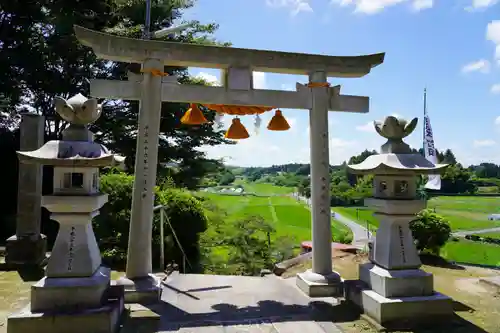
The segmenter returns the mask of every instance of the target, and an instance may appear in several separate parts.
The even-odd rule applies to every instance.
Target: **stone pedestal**
[[[20,236],[14,235],[8,238],[6,242],[6,255],[5,259],[7,265],[35,265],[37,266],[42,264],[46,258],[47,244],[46,236],[42,234],[36,234],[32,235],[26,235]]]
[[[109,269],[101,268],[91,277],[83,278],[44,278],[33,286],[31,292],[32,302],[22,310],[9,316],[7,320],[7,333],[36,333],[40,332],[61,333],[86,333],[90,332],[103,333],[115,333],[125,308],[124,305],[123,288],[118,286],[109,286],[110,278]]]
[[[42,167],[39,163],[30,165],[19,163],[17,212],[16,219],[16,235],[12,236],[7,239],[6,250],[6,264],[11,265],[40,265],[46,259],[46,237],[40,234],[41,212],[42,180]],[[41,147],[44,142],[44,117],[34,114],[27,113],[22,115],[22,120],[20,126],[20,151],[26,151],[35,150]]]
[[[352,281],[346,281],[345,286],[346,299],[350,300],[363,309],[364,313],[383,326],[396,327],[403,327],[429,323],[439,318],[450,317],[453,313],[453,302],[451,298],[433,290],[433,275],[418,269],[402,270],[388,270],[370,263],[360,265],[359,270],[360,280]]]
[[[156,303],[161,300],[161,280],[152,274],[150,274],[145,277],[133,279],[129,279],[125,277],[120,278],[114,282],[114,285],[122,286],[124,290],[125,303],[136,303],[147,304]]]
[[[45,277],[36,283],[31,288],[31,304],[30,308],[32,312],[64,312],[78,310],[82,308],[96,308],[101,306],[101,302],[106,291],[110,285],[110,269],[105,267],[99,267],[91,276],[70,278],[65,277],[61,278],[55,278]]]
[[[305,271],[307,272],[297,274],[297,279],[296,283],[299,289],[303,291],[307,295],[310,297],[342,297],[344,294],[343,285],[343,281],[340,276],[337,272],[333,272],[327,275],[323,275],[315,273],[311,270]]]

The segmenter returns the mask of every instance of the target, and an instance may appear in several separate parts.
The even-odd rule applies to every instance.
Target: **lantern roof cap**
[[[366,160],[358,164],[346,166],[351,173],[358,174],[393,175],[400,175],[411,174],[415,175],[420,174],[439,174],[449,165],[445,164],[434,164],[418,153],[408,154],[403,154],[388,153],[369,156]]]
[[[112,153],[104,146],[95,142],[75,141],[53,140],[48,142],[37,150],[31,151],[18,151],[17,154],[21,163],[30,164],[38,164],[58,166],[79,167],[101,167],[115,165],[121,165],[124,161],[124,157]]]
[[[379,135],[387,139],[386,143],[381,146],[381,153],[376,155],[369,156],[366,160],[361,163],[347,166],[348,170],[353,173],[358,174],[393,175],[422,174],[439,174],[449,165],[445,164],[435,164],[429,161],[422,155],[413,151],[408,144],[402,140],[413,132],[418,122],[418,118],[414,118],[409,122],[402,118],[393,116],[388,116],[382,121],[374,121],[374,128]]]

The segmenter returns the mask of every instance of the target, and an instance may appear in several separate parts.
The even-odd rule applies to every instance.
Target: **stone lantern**
[[[8,320],[8,332],[22,332],[32,325],[40,331],[53,332],[68,332],[68,327],[63,323],[70,324],[72,332],[112,332],[123,309],[123,296],[118,287],[110,287],[110,269],[101,265],[101,254],[92,227],[92,219],[99,214],[99,209],[108,201],[108,195],[99,192],[99,168],[123,163],[123,157],[112,154],[102,145],[94,142],[92,134],[86,126],[97,119],[101,113],[101,108],[96,99],[88,99],[79,94],[67,100],[57,98],[55,102],[56,112],[71,125],[62,132],[63,140],[51,140],[36,151],[17,152],[20,162],[54,166],[53,194],[42,197],[42,205],[50,211],[52,218],[61,225],[46,268],[46,276],[31,287],[31,304],[19,314],[11,315]]]
[[[416,191],[417,176],[424,174],[436,174],[444,170],[447,165],[435,165],[417,153],[413,153],[408,145],[401,140],[410,134],[415,128],[419,119],[415,118],[410,122],[389,115],[383,122],[374,122],[375,130],[388,141],[381,148],[381,153],[368,157],[363,163],[347,166],[351,173],[363,175],[374,174],[373,198],[365,200],[365,205],[374,208],[374,214],[380,223],[370,256],[370,263],[359,264],[359,281],[346,283],[346,296],[362,308],[365,313],[381,325],[388,326],[415,321],[419,322],[440,316],[453,314],[452,299],[434,291],[432,274],[420,270],[421,262],[408,224],[420,210],[425,209],[425,201],[417,198]]]

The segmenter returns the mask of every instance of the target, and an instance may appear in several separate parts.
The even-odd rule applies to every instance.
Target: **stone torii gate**
[[[162,101],[174,102],[252,106],[309,110],[310,121],[311,173],[313,266],[311,270],[298,276],[297,285],[310,296],[327,296],[339,293],[340,276],[332,271],[329,160],[328,111],[367,113],[369,109],[369,97],[340,95],[340,86],[329,87],[327,77],[358,78],[367,75],[372,68],[383,63],[385,53],[361,56],[341,57],[270,51],[180,43],[133,39],[106,34],[75,26],[75,33],[81,43],[91,48],[99,58],[128,63],[142,63],[142,75],[129,75],[128,81],[91,80],[91,96],[99,98],[133,100],[140,100],[139,120],[135,168],[136,172],[133,193],[126,275],[121,281],[130,295],[127,301],[139,301],[146,294],[158,295],[158,283],[152,275],[151,245],[153,209],[153,190],[156,180],[159,129]],[[165,66],[214,68],[223,70],[224,87],[214,87],[178,84],[176,77],[157,75],[162,72]],[[309,85],[296,84],[296,91],[261,90],[253,88],[252,71],[305,75],[309,75]]]

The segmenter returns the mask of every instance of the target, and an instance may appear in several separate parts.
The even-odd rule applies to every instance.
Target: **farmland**
[[[293,191],[292,188],[273,186],[275,185],[260,183],[244,183],[245,191],[256,195],[227,195],[203,192],[199,194],[208,198],[227,213],[230,219],[238,219],[253,215],[259,215],[267,221],[271,222],[276,230],[274,237],[280,237],[284,236],[294,238],[299,242],[311,239],[311,215],[307,206],[286,194]],[[337,240],[342,236],[349,235],[348,238],[352,237],[351,230],[344,225],[332,219],[332,236]]]
[[[462,196],[453,196],[449,197],[443,196],[431,198],[428,202],[428,208],[436,210],[434,211],[443,216],[448,220],[453,231],[466,230],[477,230],[491,228],[500,227],[500,221],[492,221],[488,220],[488,215],[495,213],[500,213],[500,197],[484,197]],[[349,218],[364,224],[367,222],[374,228],[378,228],[378,221],[372,216],[373,211],[364,207],[336,207],[335,210]]]
[[[488,215],[495,213],[500,213],[500,197],[449,196],[433,197],[428,202],[428,208],[434,209],[436,213],[441,215],[449,221],[453,232],[462,231],[470,231],[500,227],[500,221],[492,221],[488,220]],[[459,239],[454,241],[449,241],[442,249],[441,254],[445,259],[461,262],[490,265],[500,265],[500,246],[492,244],[471,241],[463,239]],[[343,215],[364,226],[368,223],[371,229],[378,229],[379,222],[373,215],[373,211],[365,207],[337,207],[333,210]],[[484,237],[500,238],[500,232],[479,234]]]

